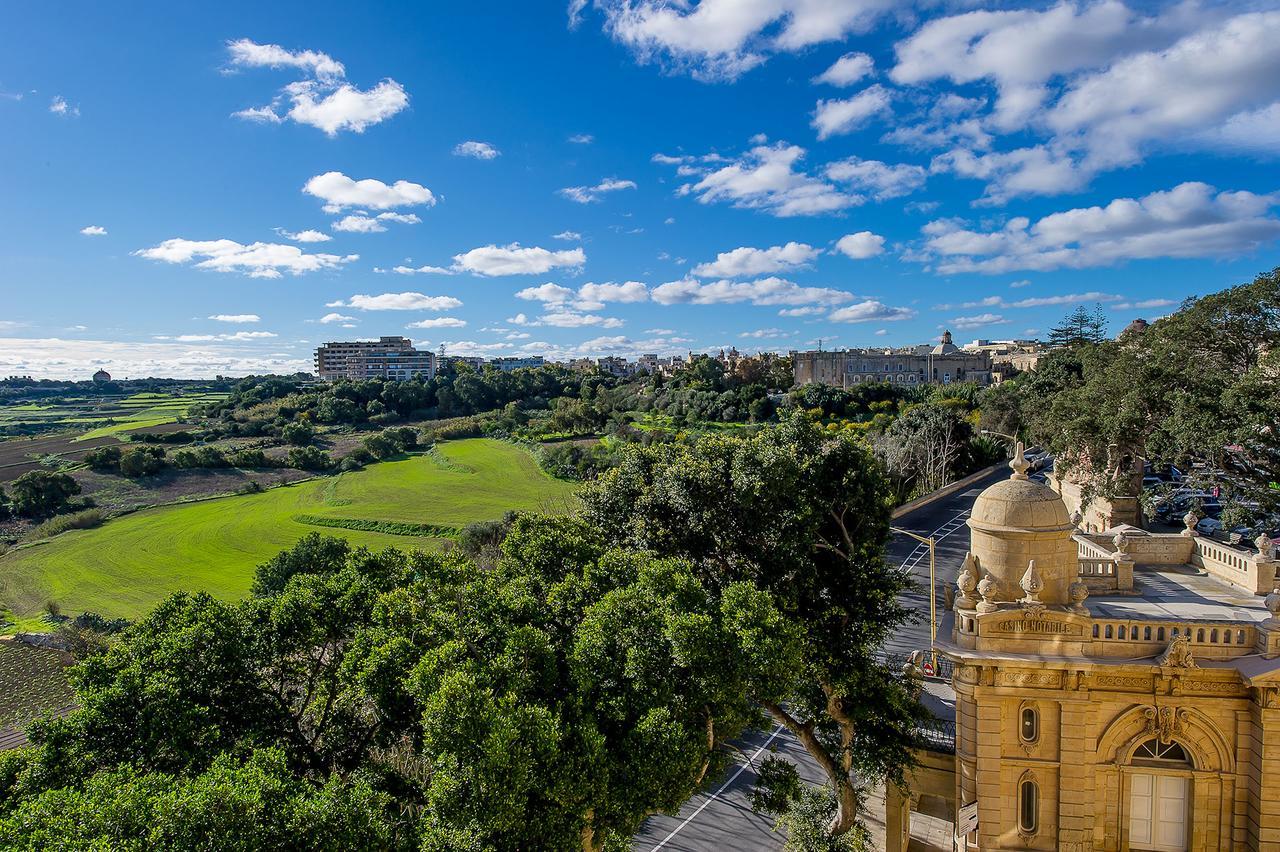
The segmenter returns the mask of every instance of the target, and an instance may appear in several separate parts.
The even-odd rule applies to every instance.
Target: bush
[[[338,466],[339,472],[350,472],[363,469],[365,464],[350,455],[341,460]]]
[[[103,446],[90,451],[83,457],[83,461],[93,470],[101,472],[118,472],[122,453],[121,448],[117,446]]]
[[[315,434],[314,428],[306,422],[299,421],[286,424],[281,431],[281,436],[287,443],[297,446],[304,446],[310,444]]]
[[[156,474],[165,466],[163,449],[156,447],[136,447],[123,452],[120,458],[119,465],[120,473],[126,477],[135,478]]]
[[[42,470],[35,470],[18,477],[12,484],[12,496],[8,502],[13,513],[27,518],[43,518],[65,511],[69,506],[71,497],[81,492],[80,485],[71,477],[66,474]]]
[[[201,468],[220,468],[227,467],[229,463],[221,451],[214,447],[205,446],[196,448],[176,451],[171,460],[174,467],[182,469]]]
[[[322,471],[330,469],[333,464],[331,457],[325,452],[315,447],[296,447],[290,450],[288,456],[288,466],[296,469],[310,471]]]
[[[374,457],[378,459],[384,459],[399,453],[401,448],[398,442],[384,433],[367,436],[363,443],[364,449]]]
[[[238,450],[227,456],[227,462],[232,466],[238,468],[266,468],[275,466],[272,460],[268,458],[262,450],[249,448]]]
[[[105,514],[99,509],[94,508],[68,514],[58,515],[36,526],[27,534],[26,539],[32,541],[49,538],[70,530],[79,529],[87,529],[99,526],[106,520]]]

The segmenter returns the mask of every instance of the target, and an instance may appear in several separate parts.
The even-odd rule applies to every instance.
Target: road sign
[[[970,833],[977,830],[978,824],[978,803],[975,801],[960,808],[957,816],[956,831],[957,836],[961,838],[966,836]]]
[[[926,658],[926,659],[923,665],[923,674],[927,677],[932,677],[934,674],[934,666],[931,659]]]

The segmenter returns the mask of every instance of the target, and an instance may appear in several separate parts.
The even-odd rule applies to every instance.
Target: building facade
[[[411,340],[398,336],[383,336],[377,341],[330,342],[316,349],[314,363],[317,376],[324,381],[336,381],[342,379],[361,380],[374,378],[403,381],[416,377],[428,379],[435,375],[437,357],[429,351],[416,351]]]
[[[542,356],[503,356],[494,358],[489,362],[499,370],[505,372],[510,372],[518,369],[543,367],[546,363]]]
[[[1261,538],[1255,551],[1241,551],[1195,535],[1192,515],[1184,533],[1156,534],[1126,525],[1099,535],[1080,532],[1058,493],[1027,478],[1020,450],[1013,476],[986,489],[974,503],[968,523],[972,543],[957,579],[954,606],[940,625],[938,649],[953,665],[955,748],[952,811],[958,822],[956,848],[968,850],[1280,850],[1280,607],[1274,548]]]
[[[862,349],[796,352],[792,353],[795,384],[800,385],[816,383],[847,387],[870,382],[884,382],[906,385],[933,384],[949,384],[955,382],[973,382],[984,385],[992,382],[992,356],[988,351],[965,351],[953,344],[950,332],[945,332],[938,345],[893,349]]]

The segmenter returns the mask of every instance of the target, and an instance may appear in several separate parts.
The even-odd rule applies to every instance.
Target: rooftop
[[[1134,591],[1130,593],[1095,593],[1085,602],[1095,618],[1182,620],[1189,621],[1222,621],[1259,623],[1270,617],[1262,598],[1209,576],[1191,565],[1149,565],[1137,564],[1134,571]]]

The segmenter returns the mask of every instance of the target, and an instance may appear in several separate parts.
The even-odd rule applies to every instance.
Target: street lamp
[[[927,545],[929,550],[930,584],[930,662],[933,672],[937,673],[936,639],[937,633],[936,594],[936,573],[935,550],[936,542],[933,537],[925,537],[904,529],[890,527],[893,532],[905,535]]]

